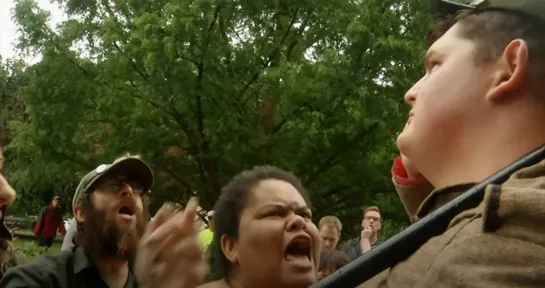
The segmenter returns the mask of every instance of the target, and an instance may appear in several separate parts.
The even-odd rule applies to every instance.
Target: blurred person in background
[[[208,288],[216,287],[221,288],[251,288],[255,287],[270,288],[284,287],[297,288],[306,288],[316,282],[319,262],[320,239],[317,227],[313,224],[311,211],[305,190],[297,177],[286,171],[270,166],[259,166],[243,172],[234,177],[229,184],[223,187],[219,198],[214,208],[215,232],[212,246],[215,252],[215,257],[218,262],[222,279],[202,286]]]
[[[199,235],[200,242],[204,250],[206,251],[213,240],[215,228],[214,215],[214,211],[212,210],[213,211],[209,211],[206,217],[206,219],[208,227],[200,232]]]
[[[61,251],[64,251],[72,249],[75,245],[74,240],[77,234],[77,221],[74,216],[70,221],[69,226],[64,236],[61,248]]]
[[[344,252],[330,249],[331,250],[326,250],[321,252],[320,257],[320,263],[318,273],[318,281],[328,276],[349,263],[351,261],[348,257]]]
[[[373,248],[382,243],[382,241],[378,239],[378,233],[382,226],[382,220],[381,213],[379,208],[375,206],[372,206],[364,209],[362,224],[361,222],[362,229],[360,237],[354,238],[349,240],[344,244],[343,249],[345,253],[350,259],[352,261],[365,253],[369,251]]]
[[[324,216],[319,222],[319,231],[321,239],[321,251],[336,249],[339,240],[341,235],[342,228],[342,224],[339,219],[335,216]]]
[[[37,238],[38,246],[40,247],[41,253],[46,253],[52,245],[58,231],[64,235],[66,232],[62,216],[62,212],[60,208],[60,196],[54,196],[50,204],[41,210],[40,215],[34,228],[34,233]]]

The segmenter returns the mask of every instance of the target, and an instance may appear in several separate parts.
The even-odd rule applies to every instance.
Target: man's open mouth
[[[118,214],[131,216],[134,215],[134,210],[132,206],[126,205],[124,205],[119,209]]]

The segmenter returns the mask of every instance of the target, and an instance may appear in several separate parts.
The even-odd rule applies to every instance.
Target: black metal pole
[[[403,231],[347,265],[314,285],[310,288],[348,288],[355,287],[368,280],[383,271],[406,259],[431,238],[440,234],[445,230],[451,220],[462,211],[476,207],[483,200],[485,188],[489,185],[503,183],[515,172],[521,169],[538,163],[545,158],[545,145],[523,157],[472,188],[452,201],[415,223]]]

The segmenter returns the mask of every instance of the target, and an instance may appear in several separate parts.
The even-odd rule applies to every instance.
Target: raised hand
[[[363,227],[365,228],[361,231],[361,235],[360,235],[362,239],[369,239],[371,237],[372,233],[372,228],[370,227]]]
[[[194,198],[189,201],[184,211],[174,211],[165,204],[148,225],[145,233],[139,243],[135,264],[134,271],[139,283],[139,287],[144,288],[158,287],[165,288],[192,288],[202,284],[208,272],[209,268],[204,257],[204,253],[198,240],[198,232],[194,224],[194,219],[197,213],[198,201]]]

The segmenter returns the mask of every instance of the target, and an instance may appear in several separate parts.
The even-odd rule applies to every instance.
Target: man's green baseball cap
[[[90,193],[89,189],[98,181],[106,176],[121,174],[141,182],[145,192],[149,191],[153,184],[154,180],[153,174],[149,166],[143,161],[137,157],[126,157],[118,160],[111,164],[102,164],[84,176],[77,187],[73,198],[72,205],[74,211],[76,204],[80,202],[80,200],[85,193]]]
[[[486,11],[501,11],[519,14],[526,16],[540,22],[545,25],[545,0],[475,0],[471,1],[467,0],[466,1],[446,0],[431,0],[431,9],[433,14],[454,14],[462,10],[474,10],[475,12]]]

